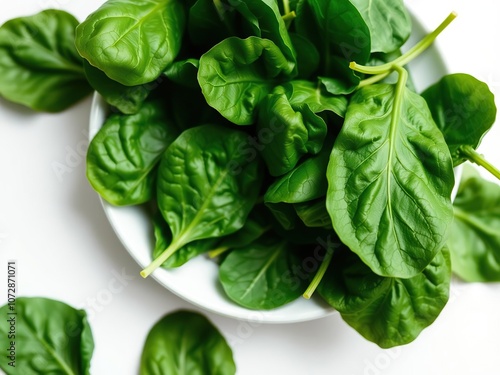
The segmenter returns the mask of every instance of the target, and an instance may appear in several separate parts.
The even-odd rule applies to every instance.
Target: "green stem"
[[[289,0],[283,0],[283,5],[284,13],[287,14],[291,12],[290,7]]]
[[[143,278],[147,277],[158,268],[173,254],[183,245],[177,241],[172,241],[170,245],[155,259],[144,269],[139,273]]]
[[[404,54],[391,62],[377,66],[366,66],[357,64],[354,62],[350,62],[350,68],[358,72],[366,74],[385,74],[393,70],[395,66],[404,66],[425,51],[434,41],[437,37],[457,16],[456,12],[452,12],[434,31],[430,33],[412,48]]]
[[[459,152],[463,154],[468,160],[484,168],[494,176],[500,180],[500,170],[498,169],[489,162],[480,154],[470,146],[466,145],[459,148]]]
[[[288,29],[288,27],[292,20],[296,18],[296,14],[295,11],[290,11],[292,12],[285,13],[282,17],[282,18],[285,23]]]
[[[320,283],[323,278],[326,271],[331,262],[333,256],[334,250],[332,249],[327,249],[325,256],[318,270],[313,279],[304,293],[303,298],[310,299]]]
[[[373,84],[374,84],[384,79],[389,76],[391,72],[385,72],[387,73],[379,74],[375,75],[361,81],[357,88],[359,88]]]
[[[222,246],[220,247],[215,249],[208,252],[208,256],[211,258],[214,258],[222,254],[230,249],[230,247],[226,246]]]

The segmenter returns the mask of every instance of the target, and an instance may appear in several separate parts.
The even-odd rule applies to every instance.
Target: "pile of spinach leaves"
[[[422,53],[455,17],[455,13],[405,53],[400,52],[411,31],[411,20],[402,0],[245,0],[108,0],[80,24],[66,12],[52,10],[7,22],[0,29],[0,68],[7,73],[0,78],[0,96],[41,111],[60,111],[95,89],[110,104],[110,115],[90,145],[87,157],[87,176],[92,186],[106,201],[119,206],[145,204],[150,209],[156,243],[151,252],[153,261],[141,273],[145,278],[159,267],[178,267],[204,252],[220,260],[220,283],[230,299],[250,309],[273,309],[318,290],[321,297],[338,310],[346,321],[368,339],[384,347],[408,343],[437,318],[448,298],[452,262],[464,280],[499,280],[499,268],[496,185],[480,189],[485,213],[467,204],[472,186],[484,184],[477,178],[468,177],[460,191],[454,208],[450,196],[455,183],[453,169],[467,160],[479,164],[500,179],[500,172],[475,150],[497,118],[493,95],[485,84],[466,74],[449,74],[420,94],[416,92],[406,65]],[[459,232],[466,237],[462,243],[450,232]],[[314,267],[305,261],[314,258]]]

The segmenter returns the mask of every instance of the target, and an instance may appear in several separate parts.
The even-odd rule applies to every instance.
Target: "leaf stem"
[[[327,269],[331,262],[334,252],[334,248],[328,248],[324,258],[318,270],[313,279],[306,290],[303,294],[303,298],[310,299],[322,280]]]
[[[148,277],[152,273],[158,268],[173,254],[183,245],[177,241],[172,241],[170,245],[156,258],[144,269],[139,274],[144,278]]]
[[[285,23],[287,27],[287,29],[292,20],[296,18],[296,14],[295,11],[290,11],[292,12],[285,13],[282,17],[282,18]]]
[[[287,14],[291,12],[290,7],[289,0],[283,0],[283,4],[284,14]]]
[[[484,168],[494,176],[500,180],[500,170],[498,169],[488,161],[472,147],[468,145],[464,145],[459,148],[459,152],[463,154],[468,160]]]
[[[220,247],[215,249],[208,252],[208,256],[213,259],[214,258],[222,254],[231,248],[228,246],[222,246]]]
[[[434,42],[437,37],[458,15],[453,11],[434,31],[430,33],[408,51],[404,54],[391,62],[377,66],[368,66],[360,65],[353,61],[349,65],[351,69],[361,73],[374,75],[385,74],[393,70],[395,66],[404,66],[422,53]]]

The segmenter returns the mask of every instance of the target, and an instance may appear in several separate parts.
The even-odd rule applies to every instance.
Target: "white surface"
[[[84,163],[90,98],[59,115],[37,114],[0,100],[0,274],[5,275],[7,260],[18,259],[18,296],[44,296],[62,300],[74,306],[84,308],[89,312],[96,345],[91,371],[95,375],[118,374],[122,375],[137,374],[140,355],[144,339],[151,326],[164,314],[179,308],[198,309],[169,292],[152,279],[142,280],[139,275],[140,268],[125,250],[110,227],[98,198],[86,181]],[[310,374],[316,375],[415,374],[498,374],[498,354],[500,346],[500,285],[454,283],[450,302],[435,323],[413,343],[403,347],[384,351],[363,339],[336,315],[309,322],[281,325],[264,325],[207,314],[229,340],[234,352],[239,375]],[[487,82],[500,98],[500,54],[497,49],[500,32],[500,4],[491,0],[461,1],[441,0],[412,0],[407,3],[428,29],[434,28],[453,9],[460,15],[440,38],[438,43],[450,72],[467,72]],[[0,23],[14,17],[34,13],[49,7],[58,7],[69,11],[82,20],[102,2],[98,0],[79,2],[65,0],[25,0],[16,2],[5,2],[0,13]],[[489,159],[500,165],[500,124],[484,140],[481,150]],[[0,285],[0,305],[6,301],[6,285],[4,281]]]

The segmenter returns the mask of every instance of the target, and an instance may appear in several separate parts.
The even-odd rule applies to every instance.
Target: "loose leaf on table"
[[[500,186],[494,183],[483,179],[473,167],[465,164],[460,186],[454,202],[454,212],[455,218],[448,241],[448,246],[450,250],[452,263],[452,271],[464,280],[470,282],[485,282],[500,281]]]
[[[353,4],[348,0],[306,0],[299,2],[297,8],[297,16],[295,23],[298,34],[305,36],[316,45],[321,57],[320,68],[320,76],[327,77],[330,84],[328,91],[334,94],[347,94],[351,92],[358,86],[360,79],[349,67],[349,62],[354,61],[360,64],[366,63],[370,55],[370,32],[362,16]]]
[[[75,35],[75,28],[79,22],[71,15],[61,10],[46,10],[32,16],[17,18],[8,21],[0,27],[0,96],[10,101],[21,104],[37,111],[54,112],[59,112],[67,108],[91,93],[92,89],[86,80],[83,68],[83,60],[79,55],[74,45]]]
[[[270,40],[253,37],[242,39],[230,37],[215,46],[202,56],[199,63],[198,81],[208,104],[214,108],[230,121],[238,125],[250,125],[256,120],[256,108],[264,97],[271,92],[273,88],[283,80],[291,78],[294,70],[295,64],[289,61],[277,46]]]
[[[285,240],[271,236],[266,236],[249,245],[232,252],[225,258],[220,267],[219,278],[228,297],[240,305],[252,309],[272,309],[286,304],[298,298],[304,291],[307,286],[307,278],[301,277],[296,272],[301,269],[301,260],[294,251],[293,246]]]
[[[266,143],[261,150],[261,154],[272,176],[279,176],[291,171],[302,157],[307,154],[317,154],[321,149],[327,133],[327,127],[325,121],[313,112],[307,104],[293,107],[287,95],[287,90],[282,86],[278,86],[260,102],[257,128],[258,135],[267,133]]]
[[[94,66],[103,71],[110,78],[126,86],[135,86],[154,81],[174,60],[180,49],[185,25],[186,11],[182,0],[108,0],[98,9],[89,15],[86,20],[76,28],[76,46],[80,54]]]
[[[224,236],[235,232],[243,226],[248,215],[254,206],[259,193],[262,176],[260,169],[260,160],[256,158],[250,159],[242,152],[248,144],[248,137],[245,133],[221,126],[213,125],[202,125],[185,131],[171,144],[163,155],[159,169],[157,195],[159,209],[172,232],[172,241],[162,254],[140,273],[145,277],[166,261],[169,256],[188,243],[197,240]]]
[[[15,338],[9,338],[10,326],[8,322],[0,323],[0,345],[7,350],[10,346],[12,341],[16,341],[14,360],[15,367],[7,364],[13,360],[8,357],[8,350],[3,354],[0,360],[0,368],[8,375],[70,374],[79,375],[90,375],[90,363],[94,347],[91,329],[89,325],[84,311],[75,309],[62,302],[44,298],[18,297],[14,305],[10,304],[5,305],[0,308],[0,314],[7,320],[8,318],[15,319]],[[17,315],[8,315],[14,311]]]
[[[91,142],[87,154],[87,177],[94,189],[109,203],[120,206],[140,204],[150,200],[153,195],[155,176],[153,172],[165,150],[180,132],[170,121],[161,101],[145,102],[137,114],[132,115],[114,114],[109,117]]]
[[[354,6],[358,9],[369,28],[371,37],[371,52],[382,52],[387,53],[395,51],[403,45],[409,37],[412,29],[411,19],[403,0],[373,0],[369,1],[363,0],[351,0]]]
[[[424,91],[422,95],[427,102],[434,120],[443,134],[453,157],[454,166],[458,166],[467,160],[467,156],[461,151],[461,147],[468,146],[476,150],[484,136],[490,129],[495,121],[497,111],[493,94],[486,84],[467,74],[452,74],[444,77],[438,82]]]
[[[179,310],[165,316],[154,325],[148,335],[142,353],[140,365],[140,375],[164,375],[168,374],[183,375],[235,375],[236,369],[232,351],[225,339],[214,325],[204,316],[193,311]]]
[[[344,321],[359,332],[362,336],[383,348],[388,348],[409,343],[415,339],[424,329],[434,322],[448,301],[451,275],[450,257],[447,248],[440,251],[422,273],[408,279],[392,278],[386,278],[375,274],[353,253],[344,247],[335,251],[330,265],[317,290],[323,298],[340,313]]]
[[[451,158],[443,136],[435,124],[423,98],[406,88],[404,79],[396,85],[378,84],[364,87],[357,91],[351,99],[344,124],[334,144],[327,172],[329,184],[327,196],[327,206],[335,230],[342,241],[354,252],[376,273],[383,276],[410,278],[421,272],[444,246],[453,216],[453,211],[450,197],[454,182],[454,177]]]
[[[94,90],[96,90],[105,100],[109,104],[125,114],[132,114],[137,113],[151,91],[159,85],[156,81],[141,85],[135,86],[125,86],[107,77],[105,73],[94,67],[85,60],[84,65],[84,69],[87,80]]]

